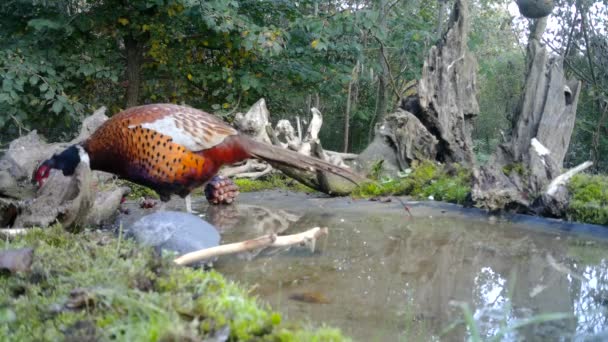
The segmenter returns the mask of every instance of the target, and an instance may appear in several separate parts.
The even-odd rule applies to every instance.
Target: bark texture
[[[439,141],[438,160],[445,162],[456,162],[465,165],[473,165],[474,160],[473,155],[471,135],[473,118],[479,113],[479,106],[476,97],[477,92],[476,77],[477,62],[473,55],[468,51],[467,43],[470,24],[467,1],[460,0],[455,3],[451,16],[448,30],[439,45],[431,47],[423,66],[422,77],[418,86],[418,97],[421,113],[419,117],[428,130],[434,134]]]
[[[457,163],[472,167],[474,163],[471,135],[473,118],[478,114],[476,75],[477,62],[467,47],[469,28],[469,14],[466,1],[459,0],[455,3],[446,32],[440,42],[431,48],[424,62],[421,78],[417,86],[417,91],[403,99],[399,105],[402,110],[388,116],[376,126],[375,139],[359,157],[361,168],[369,172],[370,165],[380,159],[384,160],[383,168],[386,173],[393,174],[408,167],[411,161],[427,159],[450,163]]]
[[[370,172],[374,164],[383,159],[383,170],[386,175],[396,176],[398,172],[408,168],[412,161],[417,160],[435,160],[437,155],[438,140],[429,132],[416,116],[409,112],[401,110],[389,115],[380,123],[375,126],[375,137],[371,144],[359,155],[357,164],[362,171]]]
[[[508,140],[500,145],[487,165],[475,171],[472,198],[481,206],[491,210],[510,209],[528,210],[536,196],[542,193],[549,182],[560,175],[563,162],[570,140],[576,115],[576,109],[581,85],[579,81],[565,79],[561,57],[550,56],[539,41],[546,24],[546,18],[542,18],[532,25],[528,49],[528,67],[525,86],[519,109],[512,122],[512,131]],[[561,196],[563,202],[567,196]]]
[[[139,99],[141,80],[141,67],[143,60],[143,43],[138,40],[130,34],[124,37],[124,41],[126,52],[126,77],[127,81],[126,104],[127,108],[138,105]]]

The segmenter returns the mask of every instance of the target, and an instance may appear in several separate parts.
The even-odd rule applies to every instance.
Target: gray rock
[[[202,249],[213,247],[219,245],[220,239],[220,235],[215,227],[197,216],[183,212],[167,211],[160,211],[155,213],[145,216],[136,221],[131,227],[127,229],[127,236],[132,236],[138,242],[144,245],[151,246],[163,250],[168,250],[176,252],[180,255]]]

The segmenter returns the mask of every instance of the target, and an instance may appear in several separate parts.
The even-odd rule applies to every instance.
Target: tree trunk
[[[440,0],[439,2],[439,6],[437,20],[438,20],[437,27],[437,37],[441,37],[442,33],[443,35],[443,31],[444,13],[446,12],[447,0]]]
[[[139,104],[139,100],[141,81],[141,67],[143,59],[143,43],[139,41],[130,34],[124,37],[124,42],[126,51],[127,61],[126,75],[127,81],[126,104],[126,108],[135,106]]]
[[[420,111],[420,119],[430,132],[434,134],[439,142],[438,160],[442,162],[454,162],[469,166],[474,165],[474,157],[471,136],[473,118],[480,112],[476,96],[477,92],[476,77],[477,62],[473,55],[468,51],[469,13],[466,1],[458,0],[454,5],[448,25],[448,29],[438,45],[431,47],[423,66],[422,77],[418,85],[418,101],[419,109],[403,108],[413,112]]]
[[[347,99],[344,122],[344,137],[343,152],[346,153],[348,152],[349,140],[350,123],[351,109],[351,100],[353,84],[353,81],[351,80],[348,85],[348,90]]]
[[[574,126],[577,104],[581,86],[579,81],[565,79],[561,57],[550,56],[540,41],[546,25],[546,17],[532,22],[527,50],[527,63],[526,82],[518,110],[513,119],[510,139],[499,146],[487,166],[475,171],[472,195],[477,204],[491,210],[514,209],[521,211],[529,211],[535,197],[541,193],[551,180],[559,176],[565,155],[567,151]]]
[[[397,160],[393,168],[402,170],[408,167],[411,161],[429,159],[444,162],[455,162],[465,166],[472,167],[474,163],[471,138],[472,120],[479,112],[477,100],[476,73],[477,61],[468,50],[469,14],[466,0],[458,0],[454,5],[447,29],[440,42],[431,48],[424,62],[421,79],[417,84],[417,93],[401,100],[399,106],[408,112],[398,112],[388,116],[376,125],[376,139],[360,156],[361,160],[385,159],[385,164],[390,164],[390,160]],[[395,158],[388,158],[386,154],[395,154]]]
[[[374,128],[375,123],[382,120],[386,114],[387,108],[387,90],[389,74],[389,67],[383,54],[384,52],[381,47],[381,41],[378,53],[378,62],[381,68],[381,69],[378,75],[378,84],[375,110],[374,115],[370,124],[370,128],[368,134],[368,141],[371,141],[373,136]],[[386,7],[386,0],[379,0],[378,3],[377,8],[379,15],[377,24],[380,31],[387,32],[387,28],[386,19],[387,13],[385,13]]]
[[[354,88],[358,78],[359,66],[359,62],[358,60],[352,72],[351,79],[348,85],[348,91],[346,107],[345,115],[344,132],[344,143],[343,152],[347,154],[349,146],[350,122],[351,112],[352,108],[353,96],[353,88]]]

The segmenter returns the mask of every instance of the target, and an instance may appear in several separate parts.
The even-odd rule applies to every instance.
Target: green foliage
[[[4,244],[3,248],[35,247],[35,257],[31,272],[0,277],[0,334],[12,340],[64,340],[68,339],[136,341],[167,340],[198,340],[209,338],[224,327],[232,340],[292,340],[297,341],[320,340],[338,341],[345,340],[336,329],[305,330],[283,327],[279,314],[256,302],[245,291],[216,272],[180,267],[172,263],[170,256],[158,257],[151,249],[143,248],[128,240],[117,239],[108,233],[88,231],[78,235],[67,233],[60,226],[45,230],[34,229],[27,234]]]
[[[413,167],[413,171],[402,178],[385,181],[376,181],[363,184],[356,188],[352,195],[355,197],[370,197],[394,195],[408,195],[423,199],[429,198],[431,196],[436,200],[462,204],[470,192],[471,174],[469,170],[457,164],[443,166],[430,161],[425,161],[420,164]]]
[[[310,106],[318,106],[324,115],[324,128],[320,133],[325,149],[343,150],[344,116],[349,84],[351,84],[350,151],[361,151],[369,142],[369,130],[377,121],[377,101],[385,59],[391,76],[384,75],[389,109],[411,80],[419,78],[424,57],[446,26],[448,5],[437,1],[402,1],[389,5],[382,2],[255,1],[119,0],[53,1],[1,1],[0,46],[0,130],[3,144],[27,130],[36,129],[51,140],[65,139],[74,134],[80,120],[98,106],[105,105],[114,113],[125,107],[130,75],[137,74],[142,79],[137,103],[166,102],[183,103],[231,118],[232,113],[246,108],[261,97],[266,97],[273,120],[298,117],[307,119]],[[483,162],[501,140],[500,131],[507,132],[522,90],[525,59],[504,0],[470,2],[471,28],[468,45],[479,61],[478,79],[480,112],[473,133],[477,154]],[[601,65],[605,65],[605,56],[600,53],[589,58],[575,51],[567,57],[567,67],[584,73],[586,84],[579,99],[579,113],[567,163],[576,163],[593,155],[599,169],[607,167],[600,156],[605,154],[608,143],[602,131],[608,121],[602,119],[606,77]],[[579,27],[571,28],[571,8],[562,5],[555,14],[569,37],[580,40]],[[593,34],[591,51],[599,51],[604,38]],[[127,56],[141,56],[134,70],[127,70]],[[555,33],[556,45],[585,46],[588,42],[559,43],[562,36]],[[602,13],[592,14],[590,25],[603,25]],[[577,11],[606,11],[602,6]],[[591,6],[583,2],[575,6]],[[133,47],[125,42],[136,42]]]
[[[608,225],[608,176],[579,174],[573,177],[569,183],[568,188],[571,194],[569,205],[567,212],[568,218],[575,221],[606,225]]]
[[[382,159],[372,164],[371,169],[369,176],[369,178],[370,178],[374,180],[379,180],[380,178],[381,172],[382,174],[384,160]]]

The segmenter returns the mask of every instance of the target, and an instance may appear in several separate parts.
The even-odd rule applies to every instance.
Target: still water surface
[[[317,326],[324,324],[341,328],[344,334],[360,341],[429,340],[463,341],[472,333],[463,325],[463,305],[469,308],[481,337],[486,340],[502,331],[506,333],[502,340],[604,340],[608,339],[608,265],[608,228],[593,226],[578,226],[538,219],[519,219],[519,224],[491,217],[479,211],[441,204],[410,202],[411,216],[403,209],[403,205],[396,200],[386,203],[347,199],[319,199],[307,195],[274,191],[243,194],[236,205],[211,207],[203,211],[207,220],[221,229],[223,243],[239,241],[271,232],[295,233],[317,226],[329,226],[329,236],[318,241],[314,253],[304,247],[253,252],[220,259],[215,267],[227,277],[243,284],[287,319]],[[543,318],[546,313],[566,313],[570,318],[535,324],[528,324],[517,330],[507,328],[533,318]]]

